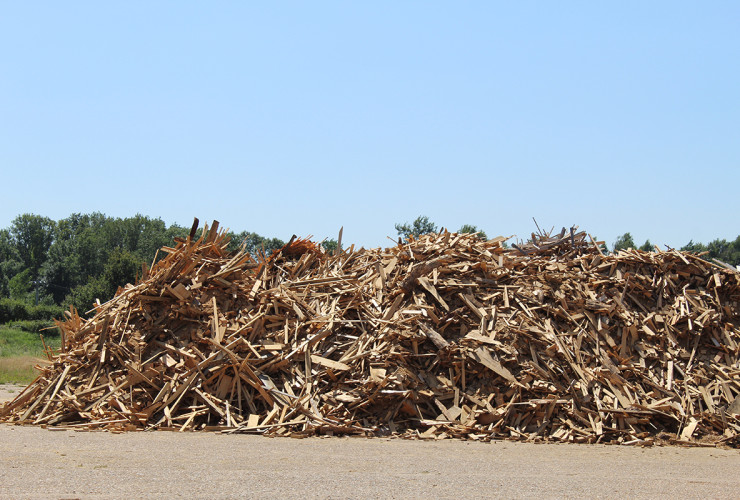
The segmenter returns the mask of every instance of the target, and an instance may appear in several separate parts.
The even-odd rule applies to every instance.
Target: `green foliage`
[[[185,239],[189,236],[190,228],[183,227],[176,224],[173,224],[167,228],[165,238],[166,243],[165,244],[169,245],[173,243],[176,238]],[[202,229],[199,229],[198,233],[202,233]]]
[[[438,227],[432,222],[431,222],[427,216],[418,216],[411,224],[407,223],[401,224],[395,224],[395,228],[399,236],[402,236],[405,240],[411,237],[418,238],[420,235],[438,232]]]
[[[649,238],[643,245],[639,247],[639,250],[647,252],[654,251],[654,245],[650,242]]]
[[[6,228],[0,231],[0,297],[5,297],[9,295],[9,281],[17,274],[22,271],[24,267],[9,231]]]
[[[30,214],[24,214],[15,218],[12,223],[10,230],[11,237],[20,258],[23,263],[25,268],[30,269],[32,278],[36,278],[41,267],[46,259],[46,255],[53,240],[56,225],[54,221],[46,217]]]
[[[730,241],[717,239],[711,242],[707,245],[707,249],[709,252],[709,257],[720,260],[721,261],[736,266],[740,264],[740,235],[734,241]]]
[[[103,303],[112,297],[111,287],[101,276],[90,278],[87,282],[74,288],[70,294],[66,298],[64,301],[74,306],[82,316],[92,309],[96,299]]]
[[[338,241],[335,239],[328,239],[330,240],[325,240],[321,243],[323,247],[328,253],[332,253],[335,252],[338,246]]]
[[[245,250],[252,255],[256,256],[263,252],[268,256],[275,250],[285,245],[283,240],[276,238],[267,238],[255,233],[243,231],[232,235],[228,250],[235,251],[245,244]]]
[[[36,320],[48,321],[62,316],[64,308],[60,306],[44,304],[34,305],[30,302],[26,301],[8,298],[0,298],[0,323],[6,323],[11,321]]]
[[[15,319],[22,320],[28,319],[29,315],[28,307],[30,307],[25,301],[16,299],[6,298],[2,298],[0,301],[0,323],[5,323]]]
[[[11,327],[7,325],[0,325],[0,357],[7,357],[27,355],[42,357],[43,353],[43,346],[39,334],[16,327]],[[48,346],[57,349],[60,347],[60,337],[48,339],[44,334],[44,340]]]
[[[35,330],[49,325],[52,318],[59,317],[70,302],[82,312],[89,310],[96,298],[103,302],[111,298],[119,286],[134,282],[143,264],[150,265],[161,246],[171,246],[175,237],[186,238],[190,228],[177,225],[168,226],[160,219],[141,215],[125,218],[114,218],[97,212],[88,214],[74,214],[56,222],[46,217],[26,213],[15,218],[9,228],[0,229],[0,324],[12,321],[23,327]],[[715,258],[733,265],[740,265],[740,236],[733,241],[717,239],[707,244],[690,242],[682,250],[708,253],[703,257],[709,260]],[[243,244],[246,250],[256,256],[263,252],[268,255],[285,244],[284,240],[270,238],[251,232],[232,233],[229,250],[236,250]],[[394,225],[398,234],[406,238],[437,232],[439,228],[426,216],[420,216],[412,222]],[[614,244],[615,250],[636,246],[630,233],[624,233]],[[458,231],[466,233],[477,232],[483,239],[488,236],[473,225],[465,224]],[[321,243],[328,252],[336,249],[337,240],[330,239]],[[39,306],[35,305],[35,281],[39,282]],[[645,250],[653,250],[649,240],[639,248]]]
[[[44,264],[42,272],[49,292],[53,295],[56,302],[62,302],[72,289],[85,283],[92,277],[102,273],[112,241],[106,241],[106,232],[105,227],[110,219],[101,213],[85,214],[74,214],[69,217],[58,222],[56,238],[50,249],[47,260]]]
[[[45,337],[50,336],[54,337],[59,335],[60,333],[53,320],[48,320],[36,319],[34,320],[30,320],[10,321],[5,325],[9,327],[23,330],[29,332],[43,334]],[[61,313],[58,317],[61,318]]]
[[[695,253],[708,252],[703,258],[709,261],[716,259],[734,266],[740,265],[740,235],[733,241],[729,241],[722,239],[715,239],[708,244],[696,243],[691,240],[688,244],[681,248],[681,250]]]
[[[113,291],[119,287],[127,284],[136,282],[137,275],[141,273],[141,260],[136,256],[127,250],[116,248],[110,255],[104,269],[103,275],[103,279],[113,287]]]
[[[702,252],[707,251],[707,246],[701,243],[696,243],[691,240],[690,239],[689,243],[679,249],[682,251],[697,253],[701,253]]]
[[[189,231],[180,226],[174,225],[167,228],[163,221],[139,215],[124,219],[108,217],[100,213],[82,215],[76,213],[58,222],[56,237],[48,253],[48,257],[43,267],[42,272],[47,290],[58,304],[63,302],[69,294],[79,296],[82,288],[86,289],[85,298],[108,289],[115,291],[116,287],[134,279],[135,274],[130,271],[136,261],[136,270],[140,269],[142,263],[151,264],[159,248],[173,244],[173,237],[186,237]],[[102,276],[108,265],[108,272],[115,274],[112,269],[122,265],[121,256],[125,256],[129,270],[124,272],[124,276],[110,276],[106,281],[114,285],[107,287],[103,282],[84,288],[92,279]],[[102,301],[111,297],[99,296]],[[111,259],[119,261],[110,263]],[[164,257],[161,253],[158,258]]]
[[[20,300],[29,300],[32,287],[31,278],[31,269],[25,269],[25,270],[17,274],[10,279],[8,283],[8,290],[10,298]]]
[[[632,235],[628,232],[623,235],[617,238],[617,239],[614,243],[613,247],[614,251],[622,250],[636,247]]]
[[[46,359],[43,348],[43,344],[38,333],[34,333],[15,327],[6,326],[0,326],[0,384],[9,383],[29,383],[38,375],[34,367],[41,360]],[[44,334],[44,341],[48,347],[56,350],[60,349],[60,337],[49,337]]]
[[[96,298],[103,302],[112,298],[117,288],[135,280],[143,264],[150,265],[153,261],[164,257],[164,253],[157,254],[161,246],[171,246],[175,237],[186,239],[191,229],[174,224],[168,227],[160,218],[152,218],[138,214],[127,218],[113,218],[96,212],[88,214],[73,214],[57,222],[42,216],[26,214],[17,217],[10,228],[0,230],[0,322],[15,321],[47,321],[62,314],[61,305],[73,304],[80,311],[90,310]],[[264,237],[255,233],[243,232],[233,236],[232,249],[236,249],[243,241],[248,251],[256,254],[262,251],[268,254],[285,244],[281,239]],[[38,281],[40,307],[35,308],[36,280]]]
[[[484,240],[488,240],[486,233],[482,230],[478,229],[477,226],[473,225],[465,224],[458,231],[458,233],[478,233],[479,237]]]
[[[113,297],[118,288],[136,281],[137,274],[141,268],[141,261],[131,253],[125,250],[116,247],[110,255],[101,275],[89,279],[85,284],[75,287],[67,299],[79,311],[91,310],[97,298],[102,303]]]
[[[0,357],[0,384],[21,384],[25,385],[31,383],[37,377],[38,373],[35,367],[38,363],[39,356],[17,356],[15,357]]]

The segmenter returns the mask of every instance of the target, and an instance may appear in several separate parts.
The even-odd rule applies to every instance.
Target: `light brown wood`
[[[740,445],[739,274],[688,253],[627,250],[608,255],[582,231],[532,235],[532,240],[508,249],[502,236],[485,242],[475,235],[443,233],[422,236],[386,249],[339,249],[333,256],[308,239],[296,238],[271,255],[255,258],[242,252],[229,255],[225,233],[215,226],[161,251],[162,259],[146,269],[142,282],[122,288],[112,300],[98,305],[87,320],[71,310],[59,324],[64,345],[28,388],[0,410],[0,421],[121,431],[142,429],[213,430],[301,436],[323,433],[435,438],[507,439],[644,444],[660,443]]]

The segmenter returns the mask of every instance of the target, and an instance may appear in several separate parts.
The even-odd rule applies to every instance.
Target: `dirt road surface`
[[[594,445],[532,444],[509,442],[414,441],[354,438],[271,439],[259,436],[201,433],[145,432],[124,433],[52,431],[34,427],[0,425],[0,498],[141,498],[164,497],[209,498],[259,498],[280,496],[290,498],[521,498],[525,497],[554,498],[740,498],[740,450],[665,447],[641,448]]]

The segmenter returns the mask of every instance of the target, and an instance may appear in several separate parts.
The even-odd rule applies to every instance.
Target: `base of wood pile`
[[[96,306],[93,317],[85,320],[72,309],[59,324],[63,344],[34,382],[0,410],[0,421],[75,429],[213,431],[299,437],[318,435],[398,436],[402,438],[546,441],[635,445],[667,444],[740,447],[740,417],[740,274],[676,250],[649,252],[629,250],[607,255],[583,231],[536,236],[526,245],[506,248],[504,236],[485,241],[475,235],[444,232],[419,237],[386,249],[341,249],[330,254],[308,239],[294,239],[272,255],[254,258],[246,252],[228,253],[226,236],[215,223],[200,236],[178,241],[136,284],[120,289],[113,300]]]

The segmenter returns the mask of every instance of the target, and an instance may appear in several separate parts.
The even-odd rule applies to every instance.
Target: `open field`
[[[640,448],[597,445],[540,445],[509,442],[417,441],[353,438],[270,439],[258,436],[205,433],[142,432],[115,434],[100,432],[51,431],[36,427],[0,425],[0,498],[116,498],[171,497],[223,498],[279,496],[291,498],[419,498],[433,495],[440,498],[522,497],[657,498],[738,498],[740,451],[708,448]],[[4,386],[0,390],[0,400],[12,398],[21,387]]]
[[[38,373],[33,366],[43,363],[43,359],[32,356],[17,356],[15,357],[0,357],[0,383],[18,383],[31,382],[36,377]]]
[[[38,334],[14,328],[0,326],[0,384],[11,383],[28,383],[35,379],[38,373],[33,367],[46,361],[42,343]],[[55,349],[59,348],[60,341],[59,337],[45,336],[45,341],[48,346]]]

